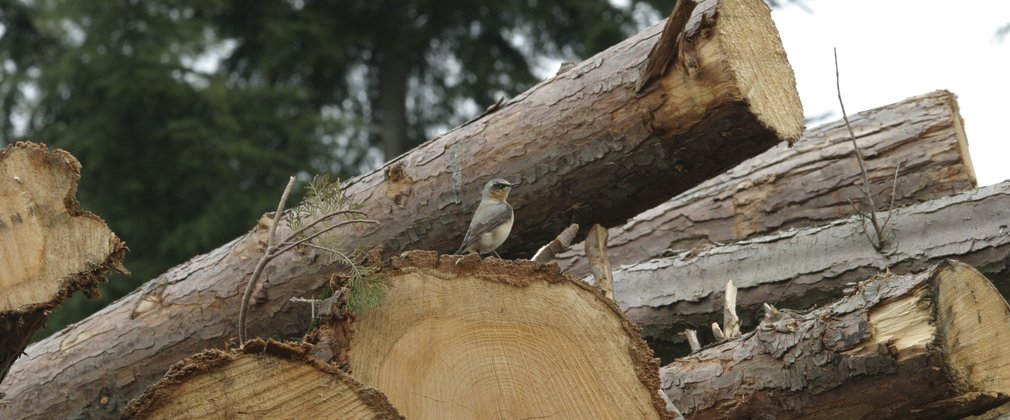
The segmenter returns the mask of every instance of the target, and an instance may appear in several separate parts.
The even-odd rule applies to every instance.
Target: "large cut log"
[[[417,251],[390,260],[380,273],[391,288],[384,304],[357,317],[348,354],[351,371],[361,382],[384,392],[405,417],[427,419],[522,418],[554,417],[576,419],[611,418],[661,418],[670,416],[658,392],[658,363],[634,326],[623,316],[614,303],[595,288],[560,272],[556,265],[544,265],[527,261],[479,260],[476,256],[460,257]]]
[[[309,355],[311,348],[272,341],[254,340],[247,343],[239,350],[232,352],[211,349],[187,358],[172,366],[163,378],[130,403],[123,412],[123,419],[245,418],[288,418],[295,419],[322,418],[345,419],[403,419],[380,391],[365,387],[352,377],[334,366],[320,362]]]
[[[679,56],[668,69],[638,90],[639,75],[647,66],[663,25],[652,27],[539,85],[476,120],[424,144],[375,171],[347,182],[348,196],[381,224],[373,230],[342,229],[334,235],[362,248],[384,244],[388,254],[407,249],[455,250],[461,241],[482,184],[494,176],[525,182],[510,196],[518,218],[502,251],[511,256],[524,255],[552,238],[575,219],[615,225],[786,139],[798,138],[802,131],[802,114],[789,67],[766,5],[760,0],[707,0],[698,6],[686,27]],[[11,404],[0,407],[0,417],[78,417],[117,412],[176,361],[235,336],[239,300],[245,282],[263,251],[265,228],[262,224],[253,232],[167,272],[97,314],[29,348],[30,356],[15,364],[0,388],[10,394]],[[250,335],[292,337],[305,333],[309,311],[288,302],[291,297],[310,295],[327,282],[333,271],[314,250],[288,253],[272,261],[251,305],[248,325]]]
[[[808,131],[792,148],[782,144],[634,218],[622,226],[610,229],[608,255],[615,266],[631,264],[660,256],[669,250],[684,250],[704,245],[737,241],[783,229],[811,226],[851,215],[853,211],[847,200],[858,201],[861,194],[854,184],[861,175],[844,121],[840,120]],[[881,210],[887,209],[892,188],[896,194],[895,203],[900,206],[953,194],[975,187],[976,183],[956,99],[951,92],[938,91],[851,116],[850,121],[866,160],[871,189]],[[580,276],[590,273],[583,246],[579,243],[557,257],[562,268]],[[900,173],[894,190],[894,173],[899,164]]]
[[[827,306],[805,313],[782,310],[763,320],[756,330],[736,339],[703,350],[661,368],[662,389],[689,419],[765,418],[926,419],[957,418],[986,410],[1010,400],[1010,352],[1005,351],[1010,339],[1010,307],[985,277],[968,265],[948,260],[919,274],[882,275],[853,287],[849,295]]]
[[[51,311],[76,291],[82,290],[90,296],[98,295],[97,285],[112,271],[126,272],[121,263],[126,246],[98,216],[80,209],[75,195],[82,165],[70,154],[58,149],[49,152],[46,146],[27,142],[18,142],[0,149],[0,379],[6,376],[12,364],[22,353],[34,333],[41,327]]]
[[[752,325],[755,313],[764,301],[791,308],[805,308],[838,297],[846,285],[888,268],[897,274],[919,270],[947,258],[957,259],[980,269],[1005,296],[1010,292],[1010,187],[1009,181],[948,197],[897,209],[893,213],[888,228],[890,239],[879,254],[864,235],[864,224],[856,216],[820,226],[788,231],[697,251],[691,251],[622,268],[614,273],[615,297],[631,319],[644,328],[642,332],[665,361],[675,355],[668,345],[679,340],[676,334],[686,328],[696,328],[721,319],[724,284],[731,279],[738,288],[737,303],[743,325]]]

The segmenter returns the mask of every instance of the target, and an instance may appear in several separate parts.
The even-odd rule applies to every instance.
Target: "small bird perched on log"
[[[500,258],[495,249],[505,241],[511,230],[514,220],[513,209],[506,201],[507,196],[514,185],[503,179],[493,179],[484,186],[481,201],[476,210],[464,238],[462,245],[456,253],[457,255],[465,253],[476,252],[481,255],[491,253]]]

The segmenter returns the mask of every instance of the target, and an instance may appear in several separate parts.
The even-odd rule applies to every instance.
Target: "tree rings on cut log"
[[[353,419],[403,419],[381,392],[363,386],[350,376],[332,365],[322,363],[309,356],[311,345],[297,346],[270,340],[252,340],[239,350],[232,352],[210,349],[185,359],[171,367],[165,377],[128,405],[123,412],[123,418],[138,419],[236,418],[292,419],[326,418]]]
[[[1005,351],[1010,341],[1010,307],[992,284],[975,269],[962,263],[948,260],[923,272],[904,275],[882,275],[856,285],[844,298],[824,307],[804,313],[781,310],[762,321],[755,331],[680,359],[661,369],[663,391],[689,419],[753,418],[762,416],[772,418],[958,418],[982,412],[1010,400],[1010,352]]]
[[[527,261],[481,260],[475,256],[439,256],[433,252],[414,251],[389,260],[381,272],[390,287],[385,303],[360,315],[354,325],[355,334],[349,352],[351,370],[364,384],[381,389],[407,418],[432,419],[515,418],[661,418],[669,416],[658,392],[657,363],[636,329],[600,291],[560,272],[556,264],[546,265]]]
[[[34,332],[41,327],[49,312],[77,289],[96,295],[98,282],[106,277],[111,270],[125,271],[121,263],[126,246],[97,215],[80,210],[76,197],[77,184],[80,178],[81,165],[71,154],[59,149],[49,152],[45,145],[26,142],[19,142],[0,149],[0,291],[0,363],[0,379],[5,375],[13,362],[22,352]]]

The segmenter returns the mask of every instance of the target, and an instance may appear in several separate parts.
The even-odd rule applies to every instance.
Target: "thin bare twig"
[[[893,214],[895,198],[896,198],[897,181],[901,163],[899,161],[896,166],[894,178],[892,184],[891,198],[887,212],[887,216],[883,223],[883,228],[886,229]]]
[[[310,223],[298,229],[293,232],[281,242],[282,244],[290,241],[305,232],[312,227],[321,222],[332,217],[342,214],[347,214],[368,215],[364,212],[355,210],[337,210],[322,216]]]
[[[302,239],[295,242],[287,242],[279,244],[284,248],[280,248],[271,258],[277,255],[279,255],[297,246],[305,243],[317,237],[338,227],[354,223],[377,224],[378,221],[367,219],[350,219],[326,227]]]
[[[351,219],[328,226],[304,238],[294,242],[289,242],[321,222],[341,214],[366,214],[355,210],[340,210],[329,213],[320,217],[290,234],[282,241],[277,242],[276,232],[284,213],[286,203],[293,187],[295,181],[295,177],[291,177],[282,195],[269,230],[267,246],[248,281],[240,304],[239,325],[239,337],[240,343],[244,343],[248,338],[246,325],[247,321],[249,300],[267,264],[276,257],[299,245],[308,244],[310,240],[318,237],[322,234],[338,227],[353,223],[378,223],[377,221],[364,219]],[[345,258],[347,257],[341,253],[330,250]]]
[[[246,328],[246,322],[248,307],[248,302],[251,297],[254,288],[264,268],[271,258],[274,248],[276,230],[283,215],[286,202],[295,182],[295,177],[291,176],[279,201],[277,209],[274,215],[273,222],[269,230],[268,242],[266,250],[258,262],[246,285],[240,305],[239,324],[239,335],[240,343],[244,344],[247,339]]]
[[[877,251],[883,249],[884,241],[883,228],[879,222],[876,215],[876,206],[870,191],[868,174],[865,165],[865,161],[861,150],[857,143],[857,140],[847,115],[842,97],[840,85],[840,74],[837,55],[837,47],[834,50],[834,60],[836,75],[836,91],[842,114],[844,124],[849,134],[859,166],[862,178],[862,187],[856,182],[856,186],[862,191],[867,209],[865,214],[857,208],[857,212],[863,217],[867,217],[870,221],[877,236],[877,241],[871,240],[871,243]]]

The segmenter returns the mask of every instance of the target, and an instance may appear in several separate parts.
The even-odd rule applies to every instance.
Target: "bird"
[[[474,252],[482,255],[492,253],[497,257],[501,258],[495,250],[504,242],[510,233],[514,220],[513,208],[506,201],[507,197],[513,186],[517,185],[503,179],[497,178],[486,183],[482,191],[482,198],[474,214],[461,246],[455,254],[459,255]]]

